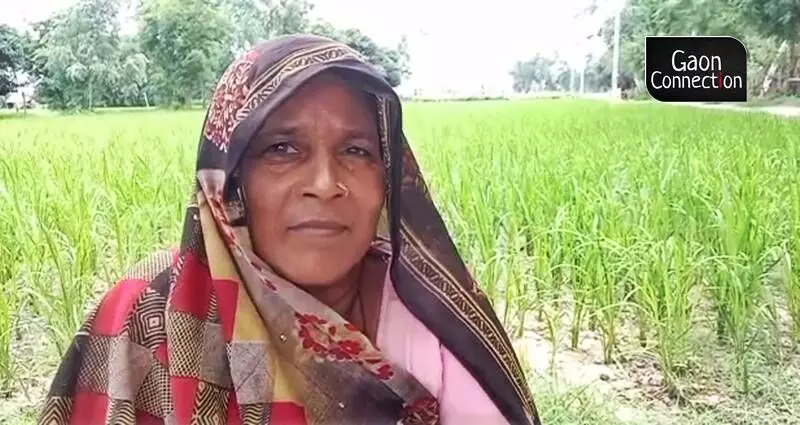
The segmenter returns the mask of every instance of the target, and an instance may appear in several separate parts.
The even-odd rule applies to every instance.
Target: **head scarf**
[[[438,424],[438,402],[412,375],[390,364],[361,332],[328,307],[274,273],[253,251],[248,237],[246,210],[238,169],[245,147],[268,115],[307,80],[323,71],[337,71],[375,98],[383,158],[387,171],[385,211],[372,250],[383,252],[396,293],[412,313],[433,332],[477,380],[511,424],[539,424],[537,413],[517,358],[498,318],[464,265],[431,198],[403,132],[400,100],[378,71],[350,47],[318,36],[295,35],[264,42],[237,58],[221,77],[206,115],[198,151],[195,187],[186,212],[180,250],[159,252],[130,271],[104,296],[75,337],[56,375],[40,418],[40,423],[186,424],[191,423],[269,424],[292,423]]]

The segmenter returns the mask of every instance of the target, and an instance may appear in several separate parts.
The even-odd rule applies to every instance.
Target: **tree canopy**
[[[9,92],[15,89],[18,83],[16,75],[23,67],[24,56],[22,36],[14,29],[6,25],[0,25],[0,96],[4,96]]]
[[[33,25],[30,31],[22,35],[8,27],[0,27],[0,95],[14,89],[19,83],[11,77],[22,70],[35,82],[38,99],[55,109],[90,109],[103,106],[185,105],[207,101],[219,76],[234,57],[256,43],[282,35],[294,33],[312,33],[327,36],[345,43],[362,53],[381,71],[392,86],[397,86],[409,75],[407,51],[403,42],[393,47],[382,46],[357,29],[337,28],[327,22],[311,20],[312,5],[306,0],[139,0],[136,15],[137,31],[133,34],[122,34],[120,16],[122,0],[78,0],[73,6]]]
[[[733,36],[742,41],[748,49],[748,85],[752,91],[759,89],[771,66],[777,64],[781,74],[773,88],[780,91],[783,87],[780,81],[800,75],[797,50],[800,39],[800,0],[628,0],[621,14],[620,27],[620,85],[623,90],[637,89],[644,90],[644,41],[646,36],[661,35],[684,35]],[[586,59],[586,89],[590,91],[605,91],[611,87],[611,77],[614,18],[608,18],[596,36],[602,37],[607,50],[601,57]],[[542,85],[549,88],[547,82],[553,80],[551,63],[539,56],[519,61],[509,72],[514,80],[514,91],[525,92]],[[779,53],[781,43],[789,45],[789,58],[781,62]],[[593,4],[584,12],[590,14],[597,13],[598,8]]]

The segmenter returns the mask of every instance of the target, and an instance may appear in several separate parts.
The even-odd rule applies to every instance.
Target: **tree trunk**
[[[773,83],[773,81],[778,70],[778,64],[780,59],[787,50],[789,46],[787,41],[783,41],[779,47],[776,57],[768,69],[760,92],[760,96],[764,96],[769,90]]]
[[[142,91],[146,107],[150,108],[149,107],[149,101],[146,89],[142,89]]]
[[[20,90],[20,93],[22,97],[23,109],[23,116],[26,116],[27,114],[27,101],[26,96],[24,90]]]
[[[91,76],[89,79],[88,86],[88,92],[89,96],[88,103],[88,108],[90,112],[92,110],[93,102],[93,93],[92,89],[93,83]]]
[[[800,87],[798,80],[798,65],[797,44],[794,40],[790,42],[789,53],[789,59],[788,74],[783,86],[783,94],[792,96],[798,94]]]

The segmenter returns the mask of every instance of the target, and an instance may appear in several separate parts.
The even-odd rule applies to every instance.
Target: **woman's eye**
[[[363,148],[355,146],[350,146],[352,147],[347,148],[346,152],[349,154],[358,155],[356,156],[370,157],[372,156],[371,152]]]
[[[272,144],[265,149],[265,153],[289,154],[294,154],[298,152],[292,145],[287,142],[281,142]]]

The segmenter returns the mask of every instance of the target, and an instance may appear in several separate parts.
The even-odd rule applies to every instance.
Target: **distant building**
[[[6,108],[19,110],[25,108],[31,108],[35,106],[34,95],[34,89],[31,87],[22,87],[17,90],[9,94],[4,101],[5,106]]]

